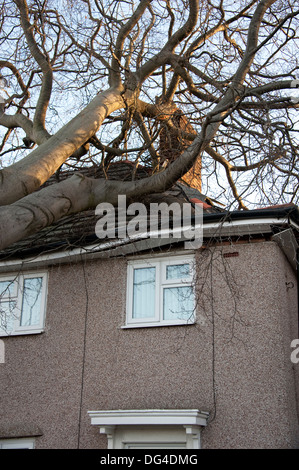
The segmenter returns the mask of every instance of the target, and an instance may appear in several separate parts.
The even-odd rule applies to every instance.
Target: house
[[[100,240],[95,234],[95,213],[91,211],[67,219],[0,253],[1,325],[0,343],[4,351],[0,365],[0,448],[71,449],[178,449],[299,448],[298,411],[298,366],[291,358],[291,343],[298,335],[297,265],[299,214],[297,206],[285,205],[257,210],[228,212],[217,207],[197,191],[179,182],[170,190],[154,200],[183,201],[194,207],[203,202],[203,246],[185,248],[186,237],[147,238]]]

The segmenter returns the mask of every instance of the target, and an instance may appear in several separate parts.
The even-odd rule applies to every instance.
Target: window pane
[[[134,269],[133,288],[133,305],[132,318],[153,318],[155,315],[155,287],[156,267],[151,267],[149,268],[142,268]]]
[[[2,301],[0,304],[0,328],[6,332],[8,333],[12,331],[14,326],[14,322],[16,318],[16,302],[14,301]]]
[[[8,298],[14,295],[16,295],[15,290],[15,283],[12,278],[12,280],[0,281],[0,301],[1,299],[2,298]]]
[[[174,279],[182,279],[190,276],[190,266],[188,262],[187,264],[171,265],[166,266],[166,278],[167,280]]]
[[[163,320],[173,320],[178,319],[187,321],[188,320],[192,321],[194,317],[194,297],[193,288],[190,286],[186,286],[182,287],[164,288],[163,305]]]
[[[30,278],[24,279],[23,292],[21,319],[20,325],[25,326],[38,325],[40,321],[41,298],[42,290],[42,284],[43,278],[41,277],[39,278]]]

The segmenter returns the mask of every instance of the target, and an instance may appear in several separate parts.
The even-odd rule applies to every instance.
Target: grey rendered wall
[[[295,395],[295,381],[296,367],[290,361],[290,341],[297,336],[297,301],[296,286],[288,288],[286,282],[295,282],[295,276],[277,245],[271,242],[217,247],[196,256],[199,272],[196,284],[198,295],[198,321],[197,325],[156,328],[120,329],[124,322],[126,293],[126,260],[122,258],[50,267],[46,328],[42,335],[5,338],[6,363],[0,365],[0,437],[40,434],[36,441],[37,448],[106,448],[106,439],[90,421],[87,411],[106,409],[195,408],[210,412],[211,420],[202,433],[203,448],[298,448],[298,425]],[[222,255],[233,252],[239,255],[227,258]]]

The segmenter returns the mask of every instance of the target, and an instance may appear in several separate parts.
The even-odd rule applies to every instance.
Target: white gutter
[[[268,232],[272,232],[271,227],[273,225],[282,225],[286,224],[291,225],[287,217],[283,218],[266,218],[249,219],[245,219],[220,222],[213,222],[204,224],[203,231],[204,229],[204,238],[212,236],[219,237],[225,237],[231,235],[237,235],[256,234]]]
[[[42,266],[72,262],[77,262],[81,261],[87,257],[91,260],[102,258],[107,258],[115,256],[132,254],[149,249],[183,241],[191,240],[183,237],[177,238],[172,237],[162,238],[153,237],[157,233],[149,233],[147,237],[138,236],[122,239],[117,239],[104,243],[99,242],[85,247],[81,247],[36,255],[21,259],[12,259],[5,261],[0,261],[0,272],[4,272],[13,271],[21,269],[34,269]],[[203,226],[203,237],[208,238],[215,237],[240,236],[250,234],[271,233],[273,225],[287,225],[299,229],[299,227],[287,218],[266,218],[247,219],[235,220],[230,221],[205,223]]]

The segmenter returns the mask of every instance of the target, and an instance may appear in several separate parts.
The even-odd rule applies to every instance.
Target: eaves
[[[71,249],[60,250],[34,255],[29,255],[23,259],[9,259],[0,261],[0,272],[6,272],[24,269],[34,269],[57,264],[82,261],[84,259],[95,260],[95,259],[134,255],[159,248],[164,249],[170,246],[179,247],[188,239],[183,237],[175,238],[171,237],[161,238],[152,238],[150,232],[147,237],[116,239],[105,241],[97,240],[93,243],[88,245]],[[248,211],[238,211],[215,214],[204,214],[203,219],[203,239],[221,239],[225,237],[240,237],[248,235],[269,234],[274,235],[288,229],[299,234],[299,214],[297,206],[284,208],[267,209]],[[287,247],[288,243],[285,237],[281,246]],[[288,258],[293,257],[293,251],[290,255],[290,250],[288,247]],[[293,234],[293,239],[297,243],[295,238]],[[275,240],[279,240],[278,236]]]

